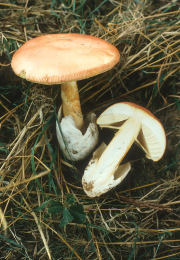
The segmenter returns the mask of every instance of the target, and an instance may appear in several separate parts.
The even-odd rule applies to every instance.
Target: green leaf
[[[73,195],[74,194],[67,194],[66,201],[67,205],[70,206],[74,204],[75,203],[75,199]]]
[[[39,206],[35,208],[35,211],[39,211],[38,212],[44,209],[45,207],[46,209],[46,207],[49,202],[47,199],[46,201],[45,201]]]
[[[83,209],[83,206],[79,204],[74,204],[76,205],[71,206],[69,210],[70,212],[73,217],[74,222],[80,224],[85,223],[86,221],[86,216]]]
[[[0,234],[0,239],[1,239],[10,244],[19,248],[25,248],[23,245],[19,244],[15,241],[11,239],[9,239],[9,238],[4,236]]]
[[[70,223],[73,219],[73,217],[67,208],[64,208],[63,212],[63,216],[61,220],[59,225],[62,227],[63,227]]]
[[[50,205],[48,207],[48,213],[52,214],[56,214],[64,212],[63,211],[63,205],[58,201],[53,201],[53,199],[50,203]]]

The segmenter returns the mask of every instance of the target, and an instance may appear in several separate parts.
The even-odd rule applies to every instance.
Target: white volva
[[[165,150],[166,144],[166,139],[163,127],[151,112],[144,108],[135,104],[128,102],[122,102],[111,106],[102,113],[97,120],[97,124],[101,127],[106,127],[118,129],[118,130],[111,142],[103,150],[101,146],[95,152],[84,173],[82,180],[84,190],[88,196],[92,197],[99,196],[114,187],[122,181],[130,170],[130,165],[129,163],[121,165],[120,164],[130,148],[135,141],[142,147],[145,152],[147,157],[155,161],[159,160],[162,156]]]
[[[98,141],[98,129],[92,114],[92,119],[89,123],[88,127],[85,133],[84,134],[77,128],[73,119],[72,116],[67,116],[62,118],[62,116],[61,107],[59,113],[58,117],[58,121],[56,121],[56,132],[58,141],[61,149],[66,158],[72,161],[76,161],[84,159],[85,157],[89,155],[96,145]]]

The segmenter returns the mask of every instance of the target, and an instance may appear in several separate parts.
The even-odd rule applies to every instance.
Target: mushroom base
[[[68,160],[75,161],[81,160],[88,156],[90,154],[97,144],[98,140],[99,133],[98,132],[98,128],[95,122],[95,114],[91,114],[90,118],[89,119],[89,124],[84,134],[77,128],[74,121],[72,116],[68,116],[62,117],[62,107],[60,107],[58,114],[58,121],[56,121],[56,133],[59,144],[62,151],[64,155]]]

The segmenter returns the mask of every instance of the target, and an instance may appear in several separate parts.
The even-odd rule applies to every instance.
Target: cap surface
[[[108,108],[98,117],[97,122],[101,127],[113,127],[113,124],[117,126],[114,128],[118,128],[118,123],[122,122],[131,118],[136,118],[141,124],[141,129],[138,135],[136,140],[146,153],[146,157],[155,161],[157,161],[163,156],[166,146],[166,137],[164,129],[161,123],[150,111],[143,107],[130,102],[123,102],[112,105]]]
[[[17,50],[13,56],[11,64],[12,68],[17,75],[29,81],[45,84],[56,84],[64,82],[84,79],[104,72],[112,68],[120,60],[120,54],[116,47],[102,39],[90,35],[67,33],[62,34],[51,34],[40,36],[28,41]]]

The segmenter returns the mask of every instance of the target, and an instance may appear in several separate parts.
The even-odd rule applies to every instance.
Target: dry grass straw
[[[81,259],[157,259],[172,259],[180,256],[179,237],[180,228],[179,207],[180,200],[179,155],[180,144],[179,111],[180,47],[180,14],[178,1],[131,1],[81,1],[39,1],[33,2],[27,1],[0,2],[1,20],[0,24],[1,38],[0,77],[0,171],[1,175],[0,192],[0,250],[6,259]],[[84,110],[99,113],[110,104],[126,100],[138,103],[147,107],[158,116],[165,126],[167,137],[167,151],[163,159],[155,164],[147,160],[141,154],[139,158],[129,157],[133,164],[133,170],[123,185],[99,198],[93,200],[88,198],[83,191],[81,185],[81,176],[87,162],[75,166],[61,158],[55,135],[55,106],[60,104],[58,87],[43,87],[23,81],[14,76],[9,66],[12,54],[26,40],[44,33],[58,33],[60,32],[78,32],[92,34],[105,39],[117,46],[121,53],[121,62],[111,71],[80,83],[80,94]],[[63,227],[58,226],[63,215],[58,211],[61,205],[66,211],[71,209],[71,204],[67,203],[68,194],[73,194],[75,201],[75,206],[82,205],[87,222],[73,220]],[[49,213],[52,203],[56,203],[55,213]]]

